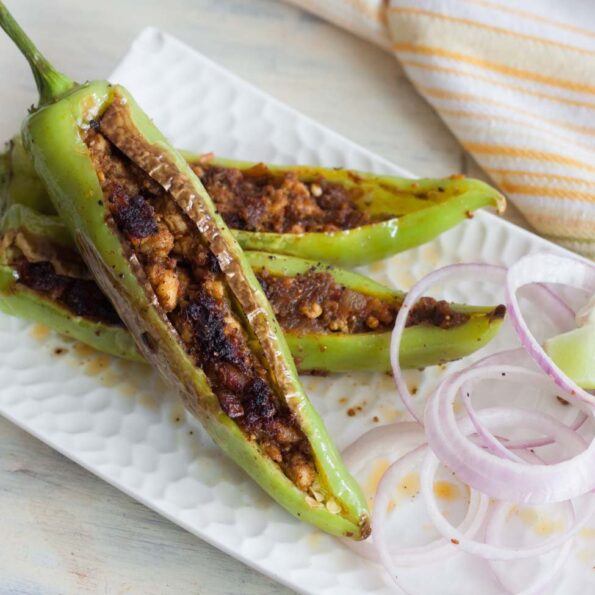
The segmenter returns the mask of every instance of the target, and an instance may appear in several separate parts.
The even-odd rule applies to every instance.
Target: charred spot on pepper
[[[213,253],[209,251],[207,257],[207,265],[206,265],[208,270],[213,273],[220,273],[221,271],[218,259],[217,258]]]
[[[268,420],[274,418],[277,412],[274,401],[274,396],[268,384],[260,378],[252,378],[244,389],[243,395],[245,399],[244,406],[246,413],[246,420],[249,425],[253,425],[261,420]]]
[[[488,317],[490,321],[503,319],[505,317],[506,313],[506,306],[502,304],[499,304],[493,311],[488,314]]]
[[[39,294],[44,295],[59,303],[75,315],[88,318],[113,325],[122,326],[122,322],[114,308],[101,291],[94,281],[57,274],[52,263],[47,261],[35,262],[29,262],[22,257],[18,262],[14,263],[18,274],[18,282]]]
[[[68,285],[61,297],[61,302],[79,316],[95,318],[110,324],[123,325],[117,313],[111,304],[99,289],[95,282],[87,280],[73,279]]]
[[[195,298],[181,307],[181,316],[184,322],[192,326],[192,335],[194,342],[194,347],[197,351],[200,359],[206,362],[215,360],[219,360],[239,365],[243,364],[226,335],[226,324],[223,312],[213,297],[204,290],[200,290]]]
[[[140,195],[129,197],[122,187],[117,186],[109,197],[109,201],[113,204],[112,212],[119,228],[126,233],[135,238],[145,238],[157,234],[158,228],[153,207]]]
[[[152,352],[156,352],[157,350],[157,345],[155,339],[147,332],[143,332],[141,335],[141,340],[147,349]]]
[[[66,279],[56,274],[53,265],[49,262],[29,262],[24,259],[16,265],[20,282],[31,289],[43,293],[56,297],[62,293],[65,289]]]

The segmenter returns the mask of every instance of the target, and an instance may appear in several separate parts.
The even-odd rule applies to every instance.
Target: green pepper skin
[[[10,314],[45,324],[58,331],[90,345],[98,350],[136,361],[144,361],[139,353],[125,328],[100,322],[90,321],[73,315],[67,308],[16,283],[17,272],[11,269],[0,285],[0,308]],[[350,334],[334,333],[317,334],[313,333],[299,334],[285,331],[285,335],[299,371],[305,373],[314,371],[327,373],[376,371],[385,372],[390,371],[389,351],[390,345],[390,332]],[[427,324],[407,328],[404,332],[400,349],[401,365],[406,368],[420,368],[461,358],[484,346],[495,336],[501,326],[502,318],[492,316],[493,308],[468,306],[454,304],[454,311],[469,313],[472,317],[460,326],[449,329],[443,329]],[[360,274],[297,258],[256,252],[245,252],[248,260],[256,274],[265,269],[272,275],[288,277],[314,270],[331,274],[337,283],[367,295],[371,295],[390,302],[401,302],[404,292],[390,289]],[[26,230],[28,235],[42,238],[72,250],[76,249],[64,224],[55,216],[41,215],[24,206],[15,204],[6,211],[1,223],[0,230],[3,234],[10,230]],[[4,269],[10,269],[6,263]]]
[[[287,345],[269,305],[239,246],[217,213],[202,185],[180,154],[176,152],[124,88],[99,80],[78,86],[62,76],[42,57],[0,1],[0,23],[30,62],[40,90],[40,106],[24,122],[22,132],[24,143],[59,215],[72,234],[84,260],[130,330],[143,354],[177,387],[187,406],[199,419],[214,441],[281,505],[297,517],[329,533],[359,539],[366,538],[370,533],[369,514],[361,489],[347,471],[319,416],[305,395]],[[200,220],[201,232],[218,238],[217,257],[225,250],[229,260],[218,260],[230,286],[241,282],[248,291],[243,300],[252,300],[257,306],[245,313],[266,354],[272,377],[281,388],[280,393],[309,442],[324,500],[339,503],[340,511],[334,515],[326,506],[311,505],[312,498],[298,488],[256,444],[245,437],[238,425],[224,413],[202,369],[197,367],[164,320],[164,315],[150,298],[149,288],[141,283],[135,274],[134,263],[117,235],[107,223],[102,189],[81,133],[116,100],[130,119],[133,132],[147,146],[158,152],[163,167],[160,171],[150,170],[154,177],[171,170],[177,174],[170,192],[178,201],[191,200],[206,216]],[[233,270],[239,277],[232,279],[228,270]],[[276,357],[272,359],[267,351],[275,351]]]
[[[362,209],[374,214],[389,214],[395,216],[384,221],[344,231],[319,233],[285,234],[232,230],[243,249],[291,255],[303,258],[328,262],[338,266],[351,267],[379,260],[429,241],[466,219],[477,209],[491,206],[503,211],[504,199],[497,191],[479,180],[464,178],[414,180],[392,176],[380,176],[347,170],[305,166],[282,166],[266,165],[272,174],[281,174],[290,171],[297,174],[299,179],[305,182],[312,182],[322,177],[327,180],[361,192],[358,202]],[[9,203],[27,204],[39,212],[54,213],[53,208],[20,141],[13,140],[13,148],[9,156],[15,169],[9,191]],[[250,169],[255,163],[216,158],[208,163],[245,170]],[[202,157],[183,151],[184,156],[190,164],[199,163]]]
[[[55,214],[55,210],[49,198],[44,184],[37,174],[29,157],[24,148],[21,137],[17,135],[8,143],[8,150],[0,156],[0,188],[6,199],[6,205],[15,204],[22,204],[36,211],[46,214]]]
[[[58,247],[70,250],[77,250],[69,231],[57,215],[46,215],[38,212],[30,207],[26,204],[15,203],[7,206],[0,221],[0,232],[4,234],[11,231],[25,230],[29,235],[38,237],[57,245]],[[5,197],[0,194],[0,204],[4,201]]]
[[[272,173],[294,172],[302,182],[312,182],[322,177],[328,180],[359,191],[358,206],[374,215],[393,215],[390,219],[348,230],[332,232],[313,232],[297,234],[284,234],[233,230],[243,249],[290,255],[312,260],[317,260],[348,268],[374,262],[425,243],[470,217],[475,210],[489,206],[504,211],[505,199],[499,192],[482,181],[457,176],[446,179],[414,179],[377,175],[347,170],[305,166],[267,166]],[[214,158],[208,163],[245,170],[254,167],[256,163]],[[191,153],[183,153],[191,164],[198,160]]]

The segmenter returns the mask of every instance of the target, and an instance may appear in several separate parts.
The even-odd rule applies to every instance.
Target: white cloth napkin
[[[418,90],[434,107],[462,144],[475,158],[499,188],[515,203],[538,232],[554,241],[588,256],[595,257],[595,0],[448,0],[289,0],[393,51]]]

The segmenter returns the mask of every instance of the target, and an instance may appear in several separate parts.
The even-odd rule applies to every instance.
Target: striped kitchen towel
[[[588,256],[595,257],[595,1],[587,0],[443,0],[290,0],[297,4],[393,51],[401,62],[414,85],[438,112],[460,141],[507,196],[515,203],[538,232],[555,241]]]

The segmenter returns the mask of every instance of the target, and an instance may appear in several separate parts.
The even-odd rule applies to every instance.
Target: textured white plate
[[[337,541],[293,519],[269,499],[239,469],[226,460],[149,368],[117,361],[12,318],[0,314],[0,413],[101,477],[193,533],[300,592],[321,594],[392,593],[390,582],[379,567],[355,555]],[[170,37],[153,30],[145,30],[111,78],[127,86],[176,146],[199,151],[212,151],[224,156],[281,163],[303,163],[350,167],[366,171],[404,174],[402,170],[279,103]],[[557,247],[483,212],[428,245],[364,269],[379,280],[407,289],[415,279],[441,265],[470,259],[509,264],[527,252]],[[304,379],[305,386],[340,448],[372,426],[404,418],[389,377],[382,375],[353,375]],[[415,594],[498,594],[486,568],[463,557],[418,571],[403,571],[401,578]],[[554,593],[567,595],[594,592],[594,528],[582,533]],[[432,537],[417,501],[405,496],[397,501],[405,512],[401,520],[403,534],[417,540]],[[493,289],[476,282],[442,294],[452,299],[494,303]],[[420,397],[445,370],[438,368],[410,375]],[[512,335],[506,330],[489,349],[511,345]],[[458,514],[457,501],[443,504],[454,515]],[[543,530],[529,516],[521,517],[538,532]],[[375,478],[361,476],[364,487],[371,488]]]

